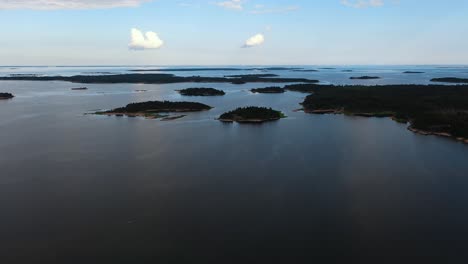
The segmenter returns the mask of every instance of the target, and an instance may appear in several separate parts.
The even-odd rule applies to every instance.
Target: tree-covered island
[[[181,95],[188,96],[221,96],[225,95],[225,92],[221,90],[219,90],[212,88],[188,88],[186,89],[178,90],[178,91]]]
[[[360,76],[358,77],[350,77],[351,80],[366,80],[379,79],[382,77],[374,76]]]
[[[396,121],[410,124],[409,129],[414,132],[426,135],[430,134],[455,138],[468,144],[468,85],[451,86],[447,85],[387,85],[377,86],[347,85],[343,86],[300,84],[286,86],[285,89],[289,90],[313,93],[306,97],[302,104],[305,112],[319,114],[330,113],[372,117],[391,117]]]
[[[209,110],[213,107],[201,103],[195,102],[181,102],[159,101],[147,101],[149,102],[131,103],[126,106],[107,111],[96,112],[95,114],[100,115],[109,115],[135,117],[144,117],[153,119],[155,118],[168,117],[165,115],[161,115],[161,113],[188,112],[195,112]]]
[[[192,83],[230,83],[234,84],[257,83],[317,83],[320,81],[311,79],[301,78],[265,77],[261,75],[239,75],[239,77],[214,77],[192,76],[185,77],[183,76],[176,76],[172,74],[155,73],[153,74],[136,74],[93,75],[60,76],[18,76],[0,77],[0,81],[4,80],[27,81],[66,81],[76,83],[127,83],[150,84]]]
[[[14,95],[10,93],[0,93],[0,100],[3,100],[10,99],[14,98]]]
[[[440,82],[451,83],[464,84],[468,84],[468,78],[463,78],[449,77],[445,77],[443,78],[435,78],[431,79],[431,82]]]
[[[259,88],[251,89],[251,92],[254,93],[284,93],[285,91],[286,90],[280,87],[267,87],[265,88]]]
[[[218,120],[225,122],[253,123],[261,123],[269,121],[275,121],[285,117],[283,113],[279,111],[264,107],[255,107],[252,106],[248,107],[241,107],[229,112],[227,112],[221,115]]]

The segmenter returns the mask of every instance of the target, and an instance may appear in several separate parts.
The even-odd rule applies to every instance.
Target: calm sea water
[[[72,87],[84,86],[65,82],[28,82],[0,81],[0,92],[13,92],[17,97],[0,103],[0,263],[196,263],[294,263],[326,256],[328,262],[373,261],[377,263],[415,263],[411,256],[427,257],[426,263],[466,263],[468,244],[468,146],[448,139],[412,134],[405,126],[388,119],[349,117],[337,115],[310,115],[295,111],[306,95],[293,92],[276,95],[251,94],[248,89],[268,86],[272,84],[180,84],[158,85],[116,84],[87,84],[88,91],[70,91]],[[317,72],[273,71],[282,76],[316,78],[325,83],[357,83],[374,84],[428,83],[432,77],[468,77],[468,67],[367,66],[363,67],[345,67]],[[190,114],[183,119],[167,122],[152,120],[83,115],[88,112],[122,106],[128,103],[149,100],[185,100],[202,102],[215,107],[210,111]],[[261,125],[222,124],[214,119],[223,112],[246,105],[267,106],[283,111],[289,118]],[[98,72],[124,73],[133,67],[1,67],[0,75],[17,74],[70,75]],[[225,97],[182,97],[175,90],[195,86],[206,86],[226,90]],[[174,72],[178,75],[222,76],[230,74],[259,73],[263,71]],[[349,76],[376,75],[384,79],[352,82]],[[406,70],[422,70],[424,74],[401,74]],[[353,73],[343,73],[343,69],[353,69]]]

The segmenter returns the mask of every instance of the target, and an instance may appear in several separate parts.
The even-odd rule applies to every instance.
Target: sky
[[[233,0],[22,0],[0,0],[0,65],[367,65],[468,64],[468,0],[463,0]]]

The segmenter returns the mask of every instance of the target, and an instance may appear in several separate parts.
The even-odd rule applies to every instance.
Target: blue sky
[[[468,0],[437,1],[433,0],[287,0],[157,0],[153,1],[143,0],[18,0],[14,1],[0,0],[0,65],[214,65],[248,65],[275,64],[279,65],[322,64],[340,65],[361,64],[468,64]],[[131,39],[131,29],[137,29],[144,34],[149,31],[154,32],[155,39]]]

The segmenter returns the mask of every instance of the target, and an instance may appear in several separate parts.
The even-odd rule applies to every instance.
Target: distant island
[[[409,129],[414,132],[426,135],[435,135],[455,138],[468,144],[468,85],[451,86],[447,85],[391,85],[371,86],[347,85],[343,86],[325,85],[298,84],[284,87],[285,89],[313,93],[307,97],[302,104],[305,112],[319,114],[331,113],[370,117],[390,117],[399,122],[410,123]]]
[[[277,77],[280,75],[274,74],[245,74],[241,75],[228,75],[223,77],[230,78],[260,78],[273,77]]]
[[[201,71],[238,71],[245,70],[247,69],[237,68],[160,68],[158,69],[138,69],[128,70],[131,72],[151,72],[155,71],[172,72],[182,72]]]
[[[437,78],[431,79],[431,82],[440,82],[451,83],[455,83],[468,84],[468,79],[466,78],[447,77],[446,77],[444,78]]]
[[[14,95],[10,93],[0,93],[0,100],[3,100],[10,99],[14,98]]]
[[[225,92],[221,90],[219,90],[212,88],[186,88],[188,89],[178,90],[178,91],[181,95],[188,96],[221,96],[225,95]]]
[[[280,87],[267,87],[265,88],[259,88],[251,89],[251,92],[256,93],[284,93],[285,91],[286,90]]]
[[[76,90],[74,91],[79,90],[88,90],[88,88],[86,87],[78,87],[76,88],[71,88],[71,90]]]
[[[124,107],[117,108],[112,110],[99,112],[95,112],[94,114],[101,115],[113,115],[117,116],[140,117],[144,117],[152,119],[166,117],[165,115],[161,115],[160,113],[185,112],[195,112],[209,110],[213,107],[201,103],[193,102],[181,102],[159,101],[147,101],[149,102],[131,103]]]
[[[342,72],[353,72],[353,70],[342,70]]]
[[[417,71],[407,71],[403,72],[403,74],[422,74],[425,72]]]
[[[30,76],[0,77],[0,81],[51,81],[66,81],[76,83],[124,83],[159,84],[184,83],[226,83],[239,84],[263,82],[266,83],[318,83],[318,80],[314,80],[302,78],[286,78],[260,77],[253,75],[244,75],[241,77],[234,78],[220,77],[212,77],[192,76],[188,77],[178,76],[171,74],[154,73],[156,74],[126,74],[104,75],[87,75],[65,76]]]
[[[323,67],[318,69],[327,70],[334,70],[337,68],[329,67]]]
[[[242,107],[232,111],[225,113],[220,116],[218,120],[225,122],[253,123],[261,123],[271,121],[275,121],[285,117],[283,113],[279,111],[274,110],[270,108],[262,107],[255,107],[252,106],[248,107]]]
[[[380,77],[376,76],[362,76],[358,77],[350,77],[351,80],[367,80],[376,79],[380,79]]]
[[[296,70],[292,70],[290,71],[297,72],[318,72],[318,70],[312,69],[294,69]]]

